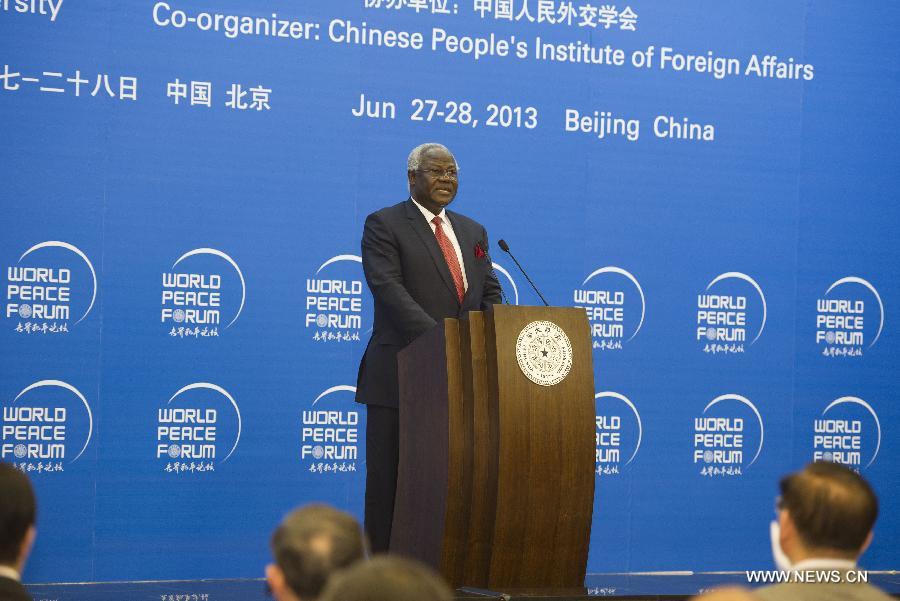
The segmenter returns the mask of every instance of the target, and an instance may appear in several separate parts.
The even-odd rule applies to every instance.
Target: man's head
[[[458,188],[458,169],[456,161],[451,152],[445,146],[435,143],[426,143],[414,148],[408,158],[408,178],[410,193],[413,198],[431,212],[437,214],[454,199]]]
[[[369,561],[360,563],[337,575],[328,585],[322,595],[322,601],[451,601],[453,597],[451,591],[436,573],[426,566],[417,562],[390,556],[380,556]]]
[[[275,597],[280,601],[311,601],[318,597],[333,571],[346,567],[364,557],[366,550],[365,540],[358,522],[351,515],[326,505],[314,504],[295,510],[284,519],[273,534],[271,546],[275,563],[266,567],[266,578]]]
[[[21,574],[35,537],[36,501],[28,476],[19,470],[6,463],[0,463],[0,535],[0,564],[13,567]]]
[[[830,462],[817,462],[807,465],[802,471],[784,477],[780,483],[781,496],[779,502],[780,543],[783,550],[793,564],[811,557],[855,559],[865,551],[871,541],[873,528],[878,512],[878,502],[875,494],[867,482],[854,471],[839,464]]]

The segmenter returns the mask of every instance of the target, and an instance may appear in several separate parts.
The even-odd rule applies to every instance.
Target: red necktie
[[[441,225],[442,221],[439,216],[435,216],[432,221],[435,225],[435,236],[447,264],[456,287],[458,299],[461,305],[465,292],[464,283],[462,273],[455,250],[452,244],[446,236]]]

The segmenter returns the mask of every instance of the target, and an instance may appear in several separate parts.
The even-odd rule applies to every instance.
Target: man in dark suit
[[[890,596],[863,581],[856,565],[858,559],[870,544],[878,510],[877,496],[867,482],[856,472],[837,463],[817,462],[782,479],[780,484],[781,494],[776,504],[779,512],[778,526],[773,529],[773,548],[777,566],[791,576],[787,582],[758,589],[755,593],[764,601],[888,601]]]
[[[28,477],[23,473],[9,464],[0,463],[0,601],[32,601],[21,581],[22,572],[36,535],[35,525],[36,509],[35,497]]]
[[[365,526],[374,552],[387,551],[389,546],[397,476],[399,423],[397,354],[405,346],[447,317],[458,317],[471,310],[487,310],[492,304],[500,302],[500,286],[491,269],[486,231],[480,224],[460,214],[444,210],[455,198],[458,187],[458,171],[455,159],[445,146],[431,143],[417,147],[409,154],[407,171],[410,199],[367,216],[362,239],[362,261],[367,282],[374,298],[374,320],[373,333],[359,368],[356,401],[367,405],[366,453],[367,469],[365,509]]]

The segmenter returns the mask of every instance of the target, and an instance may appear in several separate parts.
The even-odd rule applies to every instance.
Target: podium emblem
[[[525,376],[534,383],[543,386],[554,386],[566,378],[572,368],[572,348],[571,343],[564,331],[557,325],[549,321],[540,320],[529,323],[519,333],[516,344],[516,353],[518,365]]]

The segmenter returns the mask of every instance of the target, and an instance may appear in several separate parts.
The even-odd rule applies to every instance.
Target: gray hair
[[[449,154],[456,164],[456,158],[449,149],[440,143],[429,142],[420,145],[414,148],[410,153],[408,157],[407,164],[408,171],[416,171],[420,165],[422,156],[427,152],[434,149],[441,150]]]

